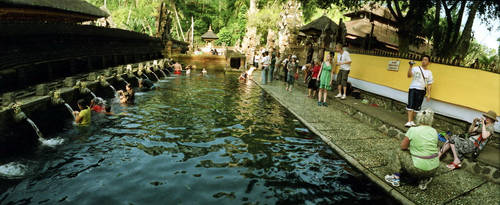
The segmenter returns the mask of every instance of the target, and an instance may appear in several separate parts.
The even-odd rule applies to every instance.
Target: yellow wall
[[[485,112],[489,110],[493,110],[500,115],[500,74],[493,73],[475,69],[471,69],[453,66],[431,63],[429,67],[433,74],[434,80],[431,95],[432,99],[466,107]],[[352,63],[349,76],[358,79],[382,85],[407,92],[412,78],[407,78],[408,64],[409,60],[403,59],[356,54],[351,54]],[[387,70],[389,60],[401,60],[399,71],[391,71]],[[417,65],[421,65],[418,60]]]

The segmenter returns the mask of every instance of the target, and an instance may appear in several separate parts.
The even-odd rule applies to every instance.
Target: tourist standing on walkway
[[[287,68],[288,64],[291,60],[291,55],[288,55],[288,57],[284,59],[282,64],[283,66],[283,80],[285,84],[285,89],[287,86],[288,70]]]
[[[319,85],[318,100],[318,106],[328,106],[326,102],[327,96],[327,92],[332,89],[331,88],[332,81],[333,77],[333,73],[332,64],[333,66],[332,58],[330,54],[326,54],[325,60],[322,64],[319,73],[320,73],[318,78],[320,81]]]
[[[338,93],[335,97],[343,99],[347,99],[346,98],[347,85],[348,77],[351,67],[351,63],[352,63],[349,52],[343,50],[342,45],[337,43],[336,48],[336,52],[338,52],[336,66],[339,66],[339,70],[337,74],[338,92]]]
[[[409,89],[408,96],[408,104],[406,108],[407,110],[408,120],[405,126],[408,127],[415,126],[413,120],[416,112],[421,110],[421,105],[425,96],[427,101],[430,101],[431,91],[431,86],[433,82],[433,77],[432,73],[428,68],[430,61],[430,57],[425,54],[422,58],[422,65],[412,67],[415,63],[412,61],[410,61],[410,65],[407,73],[407,77],[412,79]]]
[[[275,63],[274,71],[274,75],[273,73],[274,80],[279,80],[279,74],[281,70],[280,71],[281,66],[280,66],[283,60],[283,57],[282,56],[278,51]]]
[[[271,63],[271,59],[268,52],[266,50],[263,54],[263,58],[261,59],[262,67],[262,84],[266,84],[268,80],[267,79],[268,75],[267,72],[269,71],[269,67]]]
[[[314,61],[314,65],[312,68],[311,74],[311,78],[308,83],[308,97],[313,98],[316,96],[316,93],[318,89],[318,83],[317,85],[319,72],[321,68],[321,66],[318,60],[316,60]]]
[[[433,120],[433,112],[430,110],[426,110],[417,114],[417,122],[420,126],[410,128],[401,143],[400,148],[397,148],[393,154],[393,158],[389,159],[390,167],[395,174],[385,176],[385,180],[396,187],[400,185],[400,177],[402,172],[409,174],[410,178],[420,180],[419,185],[420,189],[425,190],[430,182],[439,165],[438,151],[437,142],[438,144],[437,131],[431,127]]]
[[[268,72],[267,82],[270,83],[272,82],[274,74],[275,67],[276,61],[276,57],[275,52],[272,52],[271,59]]]
[[[261,58],[258,52],[255,52],[254,59],[254,67],[257,68],[259,67],[260,58]]]
[[[288,76],[287,77],[287,81],[286,90],[290,92],[292,92],[295,80],[295,76],[298,75],[298,71],[297,58],[295,55],[293,55],[290,61],[287,65],[287,72]]]
[[[451,148],[453,155],[454,161],[446,166],[451,170],[461,167],[461,160],[465,154],[472,153],[476,152],[476,157],[487,143],[489,139],[494,133],[494,123],[498,120],[496,119],[497,115],[493,110],[483,114],[484,118],[475,118],[469,128],[468,132],[469,138],[461,138],[457,136],[452,136],[443,146],[439,153],[439,157]]]

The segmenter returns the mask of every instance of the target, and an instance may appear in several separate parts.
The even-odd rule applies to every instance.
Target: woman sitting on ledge
[[[478,119],[480,118],[475,118],[469,128],[468,132],[469,138],[467,139],[456,136],[452,136],[443,146],[439,154],[439,157],[451,148],[453,155],[454,161],[446,166],[451,170],[456,169],[461,167],[461,160],[464,154],[472,153],[476,152],[477,153],[484,148],[487,143],[489,138],[494,132],[494,124],[497,120],[496,119],[497,115],[494,111],[490,111],[482,115],[486,118]]]
[[[427,110],[417,113],[417,122],[420,126],[410,128],[407,132],[405,137],[402,141],[400,147],[395,151],[395,155],[390,161],[390,166],[393,170],[394,174],[385,176],[385,180],[396,187],[400,185],[400,177],[401,172],[405,172],[410,178],[419,180],[419,188],[424,191],[432,180],[432,177],[439,166],[438,149],[437,144],[438,142],[437,131],[431,127],[433,120],[433,111]]]

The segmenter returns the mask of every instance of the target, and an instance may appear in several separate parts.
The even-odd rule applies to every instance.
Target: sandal
[[[419,183],[419,189],[424,190],[426,190],[427,189],[427,185],[431,182],[433,178],[431,177],[429,177],[429,178],[421,180]]]
[[[446,166],[451,170],[458,169],[462,167],[461,163],[456,164],[453,162],[452,162],[448,165]]]

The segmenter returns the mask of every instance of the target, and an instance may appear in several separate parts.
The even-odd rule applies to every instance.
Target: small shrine
[[[202,51],[207,52],[211,50],[213,46],[212,42],[215,40],[219,39],[217,35],[213,32],[210,24],[209,29],[206,33],[201,36],[201,39],[204,40],[207,44],[205,48],[202,49],[204,50]]]

